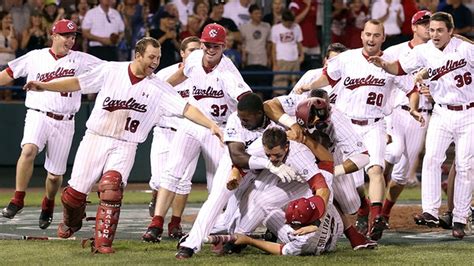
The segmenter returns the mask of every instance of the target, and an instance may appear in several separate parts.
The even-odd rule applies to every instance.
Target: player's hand
[[[298,142],[303,143],[304,137],[304,133],[302,127],[296,123],[295,124],[291,126],[290,130],[287,131],[287,136],[289,140],[297,141]]]
[[[234,244],[239,245],[248,244],[252,242],[254,240],[250,237],[242,234],[234,234],[235,238],[236,236],[236,241],[235,239]]]
[[[309,84],[304,84],[306,85],[303,85],[294,89],[295,93],[297,94],[301,94],[305,92],[310,90],[311,88]]]
[[[421,94],[425,96],[428,100],[432,102],[433,100],[433,99],[430,92],[429,87],[424,84],[420,84],[419,88],[421,89],[419,90]]]
[[[23,90],[28,91],[43,91],[45,90],[40,87],[42,82],[36,81],[30,81],[24,85]]]
[[[283,163],[278,166],[274,166],[270,161],[269,164],[266,168],[272,173],[278,176],[283,183],[288,183],[292,181],[297,181],[302,183],[306,181],[289,166]]]
[[[229,176],[227,180],[227,184],[226,185],[227,189],[231,191],[237,188],[239,185],[242,179],[242,177],[239,170],[235,167],[233,167]]]
[[[379,56],[370,56],[368,59],[368,61],[376,66],[382,68],[382,70],[385,64],[386,63],[384,59],[383,59]]]
[[[419,126],[424,127],[425,125],[425,120],[423,116],[422,117],[421,113],[416,110],[411,110],[410,113],[415,120],[419,121],[421,125]]]
[[[223,138],[224,140],[223,134],[220,128],[214,123],[210,128],[212,134],[218,137],[221,142],[221,143],[225,143],[224,142]]]
[[[316,232],[318,229],[318,227],[314,225],[308,225],[310,226],[305,226],[300,228],[296,230],[291,234],[295,235],[299,235],[297,236],[308,234],[314,232]]]

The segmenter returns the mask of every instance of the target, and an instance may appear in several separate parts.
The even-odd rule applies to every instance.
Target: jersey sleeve
[[[88,72],[82,74],[77,77],[78,79],[81,90],[81,93],[86,94],[94,93],[98,93],[102,88],[104,83],[105,77],[107,72],[110,71],[110,64],[112,63],[105,63],[95,68]]]
[[[8,67],[12,70],[14,79],[27,76],[29,71],[28,70],[29,65],[33,62],[30,62],[35,59],[35,55],[37,52],[37,50],[28,53],[20,57],[13,60],[8,63]]]
[[[165,82],[161,82],[158,86],[162,92],[160,101],[161,109],[166,111],[168,113],[178,117],[182,117],[184,113],[187,103],[169,84]]]
[[[94,68],[106,62],[106,61],[100,59],[87,53],[80,52],[81,68],[79,75],[80,74],[86,73],[90,71]]]
[[[424,62],[422,57],[421,54],[422,49],[426,49],[428,48],[426,44],[422,44],[415,47],[408,53],[403,55],[399,58],[399,63],[402,69],[405,73],[410,73],[424,66]]]
[[[183,72],[185,76],[189,78],[191,77],[193,73],[195,68],[196,68],[197,64],[201,64],[202,54],[203,53],[202,50],[195,50],[189,55],[184,66],[184,68]]]
[[[300,102],[306,98],[304,95],[291,94],[289,95],[279,96],[276,98],[280,103],[285,113],[291,116],[295,116],[296,114],[296,108],[299,102]]]
[[[233,112],[228,118],[224,133],[224,141],[225,143],[230,142],[239,142],[244,143],[244,141],[242,135],[242,127],[240,121],[240,120],[237,115],[237,112]]]
[[[251,88],[247,85],[236,68],[233,65],[229,67],[228,71],[224,72],[221,81],[226,89],[229,96],[236,101],[238,101],[239,97],[245,93],[250,92],[252,92]]]
[[[312,152],[304,145],[290,140],[290,156],[288,156],[288,161],[285,163],[292,167],[294,171],[302,177],[308,182],[313,176],[321,172],[316,164],[316,159]]]
[[[289,256],[297,256],[302,254],[303,247],[305,246],[308,238],[307,235],[299,236],[291,236],[293,235],[289,236],[290,240],[291,241],[287,243],[283,246],[282,251],[282,255]]]
[[[339,55],[332,58],[327,61],[327,66],[325,69],[325,73],[330,79],[335,81],[340,79],[342,75],[342,69],[344,69],[345,68],[343,63],[344,54]]]

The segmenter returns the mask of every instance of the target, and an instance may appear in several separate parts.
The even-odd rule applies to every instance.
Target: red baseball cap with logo
[[[311,224],[317,220],[319,216],[319,212],[315,204],[309,200],[305,198],[300,198],[289,203],[285,214],[286,222],[292,225],[302,225],[302,226]]]
[[[419,11],[413,15],[411,22],[413,25],[428,22],[430,19],[431,15],[432,15],[430,11],[424,10],[420,10],[422,11]]]
[[[53,35],[54,34],[60,34],[73,33],[77,33],[77,26],[73,21],[65,19],[61,19],[63,20],[60,20],[55,23],[54,24],[51,31]]]
[[[205,26],[202,33],[201,38],[201,42],[209,43],[224,44],[225,44],[226,36],[226,31],[224,27],[218,24],[214,23]]]

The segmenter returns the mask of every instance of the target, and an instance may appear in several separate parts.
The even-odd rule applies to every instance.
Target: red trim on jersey
[[[315,195],[307,199],[311,202],[316,206],[316,210],[319,212],[316,214],[315,215],[317,216],[313,216],[314,218],[319,219],[323,216],[326,211],[326,205],[324,199],[320,196]]]
[[[8,66],[5,70],[8,75],[12,78],[14,78],[14,74],[11,68],[9,67]]]
[[[400,62],[398,60],[397,62],[398,69],[397,71],[397,75],[405,75],[407,74],[403,69],[401,66]]]
[[[334,173],[334,162],[330,161],[321,161],[317,163],[317,164],[320,170],[324,170],[332,174]]]
[[[282,251],[285,244],[280,244],[280,255],[282,255]]]
[[[324,177],[321,173],[319,173],[315,175],[307,182],[314,194],[318,189],[324,188],[328,188],[328,186]]]
[[[360,154],[365,154],[369,155],[368,150],[365,151]]]
[[[131,64],[129,64],[128,68],[128,72],[130,80],[132,84],[133,85],[139,82],[145,78],[143,77],[144,78],[140,78],[134,75],[131,70]]]
[[[242,97],[246,95],[251,93],[252,92],[248,91],[243,93],[237,97],[237,101],[240,101]]]
[[[216,68],[218,64],[215,65],[211,67],[207,67],[203,65],[202,66],[206,74],[210,73],[211,72]]]
[[[413,40],[412,40],[408,42],[408,45],[411,50],[412,48],[413,50],[414,46],[412,43]]]
[[[415,85],[413,89],[407,94],[407,97],[409,97],[412,93],[417,92],[418,92],[418,89],[416,85]]]
[[[323,70],[322,74],[326,76],[331,87],[333,87],[338,83],[340,79],[336,80],[334,80],[328,75],[327,71],[327,67],[324,67]]]
[[[365,56],[364,50],[362,50],[362,54],[364,58],[368,61],[369,57],[370,57],[372,56],[366,55]],[[379,53],[374,56],[381,56],[379,57],[383,56],[383,51],[380,51]]]
[[[49,49],[49,53],[52,55],[55,60],[57,60],[66,56],[67,54],[62,55],[58,55],[53,52],[52,49]]]

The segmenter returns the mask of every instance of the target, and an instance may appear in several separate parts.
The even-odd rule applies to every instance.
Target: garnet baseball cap
[[[293,225],[308,225],[312,223],[318,219],[319,213],[315,204],[309,200],[305,198],[300,198],[289,203],[285,214],[286,222]]]
[[[202,33],[200,42],[201,41],[202,42],[208,43],[225,44],[226,36],[226,31],[224,27],[218,24],[214,23],[205,26]]]
[[[73,21],[65,19],[63,19],[58,21],[53,25],[51,32],[53,33],[51,34],[59,34],[74,33],[78,33],[77,26]]]
[[[426,10],[421,10],[414,14],[411,21],[412,25],[418,24],[422,23],[427,22],[429,21],[431,16],[431,12]]]

